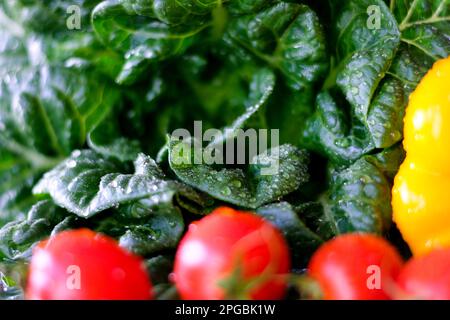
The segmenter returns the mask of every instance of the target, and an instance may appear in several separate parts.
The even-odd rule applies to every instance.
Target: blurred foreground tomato
[[[229,208],[220,208],[199,221],[192,224],[180,244],[175,259],[174,278],[178,291],[183,299],[279,299],[284,297],[287,282],[287,275],[290,269],[290,260],[288,247],[282,235],[272,225],[253,213],[237,211]]]
[[[439,249],[424,256],[411,259],[405,266],[398,277],[398,284],[404,298],[411,299],[444,300],[450,300],[450,249]]]
[[[311,259],[308,270],[310,276],[316,280],[321,288],[324,299],[335,300],[370,300],[389,299],[395,288],[395,280],[402,267],[403,262],[395,248],[382,238],[368,234],[346,234],[331,240],[318,249]]]
[[[58,300],[97,300],[101,299],[108,300],[150,299],[152,287],[149,277],[140,258],[120,248],[116,242],[110,238],[87,229],[81,229],[62,232],[51,238],[42,242],[34,249],[30,267],[26,296],[29,299]]]

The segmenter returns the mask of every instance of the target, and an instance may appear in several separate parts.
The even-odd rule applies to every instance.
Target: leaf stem
[[[442,0],[442,1],[439,5],[435,12],[433,13],[432,18],[434,18],[438,17],[442,10],[443,10],[444,6],[447,1],[448,0]]]
[[[400,22],[399,29],[402,30],[403,30],[405,25],[408,24],[409,21],[414,11],[416,6],[417,6],[418,0],[414,0],[409,9],[406,16],[405,17],[401,23]]]
[[[421,46],[416,42],[412,40],[407,39],[402,37],[401,40],[402,41],[410,45],[414,46],[422,51],[427,55],[433,59],[433,60],[437,61],[439,58],[427,50],[423,47]]]
[[[17,23],[9,17],[2,11],[4,10],[0,10],[0,26],[4,27],[5,28],[13,35],[17,37],[22,37],[25,35],[25,31],[22,27],[22,26]]]
[[[395,0],[391,0],[390,3],[390,10],[393,14],[395,7]]]
[[[400,31],[402,31],[413,26],[418,25],[427,24],[431,24],[446,21],[450,21],[450,16],[442,17],[435,17],[433,14],[433,16],[429,18],[424,20],[420,20],[409,23],[404,24],[400,26]]]

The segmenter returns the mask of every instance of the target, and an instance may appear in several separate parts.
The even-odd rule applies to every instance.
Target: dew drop
[[[367,197],[372,198],[373,198],[377,197],[378,193],[378,191],[375,185],[373,184],[368,184],[364,186],[364,193]]]
[[[80,156],[81,155],[81,151],[79,150],[75,150],[74,152],[73,150],[72,157],[76,158]]]
[[[338,147],[340,147],[344,148],[349,147],[350,143],[349,139],[345,138],[340,138],[342,139],[338,139],[335,141],[335,145]]]
[[[396,130],[392,132],[391,131],[390,135],[392,139],[396,141],[400,139],[401,137],[401,133],[397,130]]]
[[[240,188],[242,184],[241,183],[239,180],[235,180],[231,182],[232,185],[237,188]]]
[[[228,186],[224,188],[223,189],[221,192],[223,195],[227,196],[231,195],[231,190]]]
[[[387,92],[390,93],[394,93],[395,89],[394,91],[394,87],[390,86],[389,85],[386,89]]]
[[[78,163],[74,160],[69,160],[66,165],[68,169],[69,168],[75,168],[77,164]]]
[[[170,227],[175,228],[177,224],[175,223],[177,222],[171,221],[168,223]]]
[[[360,181],[363,183],[365,183],[365,184],[370,182],[371,180],[369,176],[365,175],[364,175],[360,177]]]

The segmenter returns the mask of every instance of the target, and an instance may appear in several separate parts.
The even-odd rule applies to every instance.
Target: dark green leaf
[[[327,225],[324,229],[331,230],[335,234],[358,231],[363,232],[376,233],[380,234],[389,227],[391,219],[391,185],[382,171],[366,157],[360,159],[346,169],[334,172],[331,177],[330,188],[326,195],[322,196],[320,201],[323,206],[323,212],[320,218],[323,225]]]
[[[23,221],[14,221],[7,224],[0,229],[0,259],[3,260],[29,259],[34,245],[45,238],[47,238],[60,223],[68,223],[64,221],[68,219],[74,220],[72,217],[68,217],[68,213],[64,210],[54,205],[51,201],[45,200],[37,203],[32,207]]]
[[[122,204],[133,202],[144,198],[154,205],[171,202],[175,193],[189,191],[189,188],[175,181],[165,180],[164,175],[157,166],[153,159],[142,154],[139,155],[134,164],[136,171],[132,174],[126,174],[117,173],[124,170],[123,165],[116,161],[104,157],[90,150],[74,151],[70,157],[52,170],[46,173],[43,178],[34,188],[34,194],[49,194],[57,204],[78,215],[87,218],[107,209],[117,207]],[[190,192],[190,199],[196,200]]]
[[[169,276],[173,269],[173,263],[174,257],[166,255],[159,255],[146,260],[146,265],[149,273],[151,276],[152,285],[153,284],[169,283]]]
[[[92,131],[88,134],[88,143],[91,149],[107,157],[114,157],[123,162],[128,161],[132,161],[137,158],[138,154],[142,151],[138,141],[128,139],[120,135],[120,131],[116,122],[118,119],[114,117],[108,117],[103,121]]]
[[[342,107],[337,104],[330,92],[326,91],[321,93],[317,96],[316,105],[316,112],[306,123],[302,139],[302,145],[327,156],[335,163],[340,164],[349,164],[374,148],[374,146],[364,124],[357,119],[348,115]]]
[[[100,3],[92,12],[92,21],[94,30],[103,43],[117,51],[122,53],[125,60],[121,73],[117,77],[116,81],[120,83],[130,83],[135,81],[148,67],[148,63],[163,60],[183,53],[194,41],[195,35],[204,29],[206,25],[194,26],[188,28],[178,29],[171,27],[157,19],[136,15],[129,12],[117,1],[111,0]]]
[[[247,170],[222,168],[217,171],[212,165],[202,164],[194,164],[194,158],[195,154],[202,156],[204,149],[194,147],[190,142],[171,140],[169,151],[169,160],[170,166],[180,180],[220,200],[248,208],[256,208],[262,205],[276,200],[298,189],[308,178],[306,162],[308,157],[305,152],[289,145],[283,145],[256,156],[252,160]]]
[[[0,271],[0,300],[23,300],[24,298],[24,293],[22,289],[10,278],[5,275]]]
[[[256,212],[264,218],[273,224],[282,232],[289,244],[292,254],[292,259],[294,264],[302,264],[306,263],[311,255],[322,243],[323,239],[306,226],[300,218],[294,208],[289,204],[285,202],[280,202],[282,203],[271,204],[258,208]]]
[[[168,206],[159,208],[138,223],[128,226],[125,233],[120,237],[119,242],[121,246],[134,253],[144,256],[167,249],[172,249],[176,247],[184,231],[184,223],[183,218],[179,209],[172,206]]]
[[[281,72],[290,86],[295,89],[310,87],[326,71],[327,63],[323,30],[315,13],[306,6],[282,2],[255,15],[248,15],[230,22],[229,35],[237,44],[242,46],[260,59]]]
[[[433,61],[442,58],[446,58],[450,52],[450,39],[448,35],[450,34],[450,0],[400,0],[393,3],[393,11],[397,19],[401,33],[401,40],[409,46],[412,51]]]

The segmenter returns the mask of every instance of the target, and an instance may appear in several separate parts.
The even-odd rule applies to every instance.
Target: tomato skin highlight
[[[358,234],[346,234],[330,240],[318,249],[311,259],[308,269],[308,274],[318,282],[323,294],[323,298],[329,300],[383,300],[390,299],[392,293],[395,289],[395,280],[401,269],[403,263],[402,259],[394,247],[382,238],[368,234]],[[376,285],[375,278],[370,277],[376,275],[376,270],[378,267],[380,277],[379,286]],[[376,286],[369,287],[369,283]]]
[[[398,277],[397,283],[400,289],[402,294],[405,298],[412,299],[441,300],[450,300],[450,249],[438,249],[426,255],[415,258],[408,261]]]
[[[141,258],[130,253],[119,247],[115,240],[87,229],[64,231],[47,240],[41,242],[33,251],[27,285],[26,298],[36,300],[143,300],[152,298],[152,285]]]
[[[242,280],[246,283],[254,279],[263,279],[257,285],[244,289],[245,298],[258,300],[271,299],[280,299],[284,297],[287,284],[286,276],[290,269],[290,261],[289,250],[285,240],[278,230],[269,223],[253,213],[238,211],[223,207],[217,209],[206,217],[192,224],[180,244],[176,254],[174,270],[174,280],[180,295],[183,299],[204,300],[214,300],[232,298],[237,298],[229,295],[221,283],[231,279],[234,271],[238,270]]]

